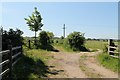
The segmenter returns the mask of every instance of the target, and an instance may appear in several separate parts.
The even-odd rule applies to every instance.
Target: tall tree
[[[29,27],[31,31],[35,31],[35,46],[36,44],[36,32],[39,30],[41,30],[41,27],[44,25],[41,23],[42,19],[40,12],[38,12],[36,7],[35,6],[34,11],[31,16],[27,17],[29,18],[24,18],[27,22],[26,23]]]

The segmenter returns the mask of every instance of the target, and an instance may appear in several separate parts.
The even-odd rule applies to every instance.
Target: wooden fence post
[[[108,54],[110,54],[109,52],[110,50],[110,46],[109,48],[110,44],[110,39],[108,39]]]
[[[110,55],[114,55],[113,51],[116,49],[114,49],[109,47],[114,47],[115,45],[112,39],[109,39],[108,42],[108,54]],[[111,52],[110,53],[110,51],[111,51]]]
[[[9,55],[8,53],[9,59],[9,80],[12,80],[12,47],[11,42],[8,46],[8,48],[10,51]]]
[[[21,43],[21,50],[20,48],[21,52],[21,56],[23,54],[23,50],[22,41]]]
[[[2,51],[2,38],[3,28],[1,26],[0,33],[0,51]],[[2,54],[0,54],[0,64],[2,61]],[[2,66],[0,66],[0,73],[2,73]],[[2,79],[2,76],[0,74],[0,80]]]
[[[29,41],[29,50],[31,48],[30,41],[29,39],[28,43]]]

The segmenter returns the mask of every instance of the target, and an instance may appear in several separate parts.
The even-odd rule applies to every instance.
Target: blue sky
[[[34,32],[30,31],[28,26],[26,24],[26,20],[25,22],[24,18],[30,16],[34,10],[34,7],[37,7],[39,12],[40,12],[43,19],[42,22],[44,25],[42,28],[42,30],[51,31],[56,35],[54,36],[62,36],[63,34],[62,35],[63,29],[62,31],[63,24],[66,24],[66,36],[70,33],[74,31],[77,31],[85,33],[85,37],[88,38],[118,38],[118,3],[116,2],[39,2],[35,3],[31,2],[10,2],[6,3],[2,3],[2,11],[1,10],[0,12],[2,12],[2,22],[1,25],[7,30],[10,28],[17,28],[21,29],[24,33],[23,36],[34,36]]]

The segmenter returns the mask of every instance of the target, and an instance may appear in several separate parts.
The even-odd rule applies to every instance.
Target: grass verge
[[[117,72],[118,72],[118,68],[119,66],[118,65],[119,59],[111,57],[106,53],[101,53],[103,54],[100,54],[96,57],[99,62],[105,67],[112,70],[112,71]]]
[[[26,48],[24,48],[24,54],[22,56],[20,61],[18,61],[18,62],[13,68],[13,80],[16,80],[20,78],[20,79],[22,78],[26,80],[29,80],[33,78],[38,78],[47,77],[47,74],[49,71],[47,64],[47,62],[51,57],[50,58],[49,53],[48,51],[37,49],[39,50],[34,49],[30,50]]]

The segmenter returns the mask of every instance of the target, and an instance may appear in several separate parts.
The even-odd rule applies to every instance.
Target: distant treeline
[[[90,40],[101,41],[108,41],[108,39],[102,39],[90,38],[86,38],[86,40]],[[30,39],[31,40],[35,38],[33,37],[24,37],[29,40]],[[55,37],[52,39],[61,39],[61,37]],[[119,41],[116,39],[111,39],[114,41]]]
[[[98,39],[92,38],[94,39],[90,38],[85,39],[87,40],[91,40],[100,41],[108,41],[108,39]],[[111,39],[114,41],[119,41],[116,39]]]

